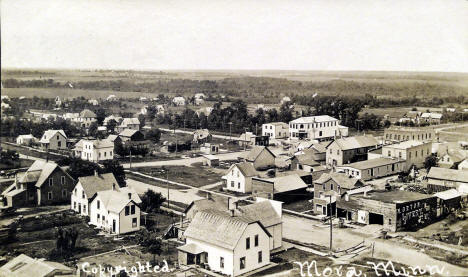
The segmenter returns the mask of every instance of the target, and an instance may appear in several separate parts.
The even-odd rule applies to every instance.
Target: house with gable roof
[[[204,210],[196,213],[193,219],[184,233],[186,243],[182,246],[178,247],[179,253],[178,257],[180,265],[203,264],[208,264],[210,270],[231,276],[237,276],[264,267],[270,263],[270,251],[271,235],[262,223],[258,220],[242,215],[236,215],[234,209],[230,213],[214,210]]]
[[[231,165],[226,175],[222,176],[222,179],[225,180],[226,189],[231,191],[243,193],[250,193],[252,190],[252,177],[257,176],[258,174],[254,167],[252,163],[248,162],[242,162]]]
[[[2,205],[8,207],[16,207],[33,206],[48,205],[60,203],[67,203],[70,199],[70,194],[74,187],[75,181],[64,169],[53,162],[38,161],[33,163],[21,177],[16,177],[14,183],[2,192]]]
[[[275,167],[275,160],[276,156],[268,147],[264,146],[254,146],[247,154],[244,159],[248,162],[251,162],[256,170],[262,170],[270,168]]]
[[[369,150],[374,149],[379,145],[379,141],[372,136],[355,136],[353,137],[348,137],[337,139],[333,142],[327,147],[326,157],[326,161],[328,165],[334,166],[338,166],[352,162],[362,161],[367,159],[367,154]]]
[[[82,139],[77,144],[81,143],[82,146],[81,151],[81,159],[90,161],[94,162],[98,162],[106,160],[112,160],[114,157],[114,143],[109,140],[88,140]],[[75,146],[75,153],[79,153],[79,148]]]
[[[98,191],[96,195],[89,205],[90,219],[90,224],[94,225],[112,234],[120,234],[138,231],[140,228],[140,208],[141,200],[137,193],[128,187],[119,188],[118,191],[115,185],[115,189]]]
[[[99,174],[96,171],[95,174],[91,176],[79,177],[78,182],[74,188],[71,195],[71,209],[81,215],[86,216],[90,216],[89,205],[96,196],[99,191],[114,190],[119,190],[120,188],[117,181],[114,176],[113,173]]]
[[[0,276],[5,277],[9,276],[22,277],[26,276],[43,277],[76,276],[75,270],[57,262],[47,261],[43,259],[38,259],[32,258],[24,254],[20,254],[20,255],[12,259],[5,264],[0,267]]]
[[[97,115],[92,111],[88,109],[83,109],[85,110],[81,111],[79,115],[75,120],[80,126],[81,127],[85,128],[89,128],[92,123],[97,121]]]
[[[138,118],[123,118],[122,122],[121,123],[117,128],[116,126],[117,132],[121,132],[126,129],[130,129],[139,131],[140,129],[140,122]]]
[[[48,130],[46,131],[45,131],[39,142],[41,145],[42,149],[47,150],[58,150],[67,149],[67,137],[64,131],[62,130]]]

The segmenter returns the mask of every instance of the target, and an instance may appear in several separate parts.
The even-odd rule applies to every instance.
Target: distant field
[[[104,99],[112,94],[119,98],[133,98],[142,96],[147,97],[156,97],[156,94],[139,92],[128,92],[97,90],[68,89],[58,88],[3,88],[2,91],[2,95],[7,95],[11,97],[19,97],[24,96],[30,98],[35,96],[39,97],[52,98],[58,96],[63,99],[64,98],[71,98],[78,97],[82,96],[86,98],[100,98]]]
[[[381,116],[389,115],[390,117],[399,118],[401,117],[408,112],[411,111],[412,107],[392,107],[390,108],[363,108],[360,114],[368,113],[372,113]],[[442,108],[426,107],[415,107],[421,112],[426,112],[426,110],[430,110],[432,112],[442,112]]]

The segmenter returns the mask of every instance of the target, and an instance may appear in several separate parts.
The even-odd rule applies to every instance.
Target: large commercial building
[[[432,141],[436,139],[436,135],[434,129],[432,128],[408,127],[402,127],[394,126],[389,128],[385,129],[384,134],[384,139],[385,143],[392,143],[412,140],[419,141]]]
[[[335,118],[331,117],[327,115],[322,115],[320,116],[316,116],[304,117],[298,118],[289,122],[289,133],[291,139],[313,139],[321,141],[322,140],[327,140],[342,136],[348,136],[348,128],[343,126],[339,125],[339,120]]]
[[[382,157],[396,158],[405,160],[407,169],[413,165],[417,167],[422,167],[426,157],[430,156],[432,152],[432,142],[426,142],[410,140],[399,143],[390,145],[386,145],[382,147]]]

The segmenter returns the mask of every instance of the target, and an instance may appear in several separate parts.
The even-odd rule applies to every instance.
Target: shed
[[[216,157],[216,156],[209,154],[207,155],[203,155],[203,165],[205,166],[214,167],[219,166],[219,158]]]

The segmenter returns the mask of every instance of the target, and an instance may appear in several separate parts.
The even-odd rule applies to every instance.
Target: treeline
[[[285,95],[292,97],[308,97],[316,93],[326,95],[350,95],[362,97],[366,93],[375,96],[379,96],[372,105],[399,105],[404,104],[413,105],[417,103],[410,101],[421,101],[430,104],[433,97],[439,98],[446,103],[466,103],[467,99],[463,98],[462,102],[458,101],[458,96],[466,95],[468,89],[450,84],[425,82],[371,81],[338,80],[316,81],[296,81],[283,78],[259,77],[239,77],[237,78],[226,78],[219,80],[164,79],[152,81],[107,80],[71,82],[74,88],[80,89],[97,90],[127,91],[157,93],[186,94],[204,93],[210,95],[221,95],[242,98],[248,98],[253,103],[277,103],[280,98]],[[70,81],[58,82],[52,79],[36,80],[20,80],[11,78],[3,81],[4,87],[9,88],[27,87],[46,88],[69,88]],[[400,98],[406,100],[398,102]]]
[[[86,135],[85,130],[79,128],[69,120],[66,120],[62,118],[52,119],[44,119],[39,122],[37,122],[21,119],[18,117],[11,118],[2,119],[1,123],[0,132],[0,137],[16,137],[19,135],[31,134],[36,138],[40,139],[45,131],[50,129],[55,130],[63,130],[69,138],[85,136]]]

